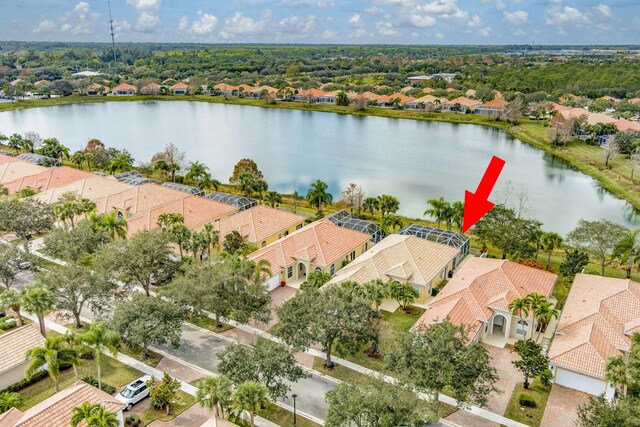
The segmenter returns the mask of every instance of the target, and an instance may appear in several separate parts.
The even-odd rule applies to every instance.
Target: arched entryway
[[[493,318],[492,327],[492,334],[497,334],[495,335],[501,334],[506,336],[507,328],[507,321],[506,317],[500,314],[495,314]]]
[[[302,279],[307,277],[307,268],[305,264],[303,263],[299,263],[298,266],[298,271],[297,275],[298,279]]]

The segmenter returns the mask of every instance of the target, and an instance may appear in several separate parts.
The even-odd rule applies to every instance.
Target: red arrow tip
[[[470,228],[481,218],[493,208],[494,204],[486,199],[485,197],[477,195],[468,191],[465,191],[465,198],[463,220],[462,233],[466,232]]]

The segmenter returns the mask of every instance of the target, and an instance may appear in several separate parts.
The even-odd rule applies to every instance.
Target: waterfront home
[[[392,234],[388,236],[338,272],[328,284],[332,285],[350,281],[364,284],[372,280],[380,280],[386,283],[396,282],[409,283],[420,293],[416,303],[421,304],[426,303],[434,288],[447,278],[448,272],[453,270],[459,250],[452,246],[427,240],[411,235]],[[391,303],[390,307],[397,308],[397,304]]]
[[[284,283],[294,287],[299,287],[301,283],[305,281],[308,274],[313,271],[324,271],[332,275],[371,247],[370,235],[341,227],[324,218],[307,225],[281,238],[249,255],[248,259],[257,262],[263,259],[267,260],[270,265],[271,276],[267,281],[268,288],[273,289]]]
[[[502,99],[497,98],[475,107],[474,113],[478,114],[490,117],[500,117],[504,114],[509,103]]]
[[[79,179],[66,185],[53,187],[45,191],[40,192],[32,197],[45,203],[52,204],[59,202],[60,198],[66,193],[73,193],[79,198],[85,198],[93,201],[97,203],[105,200],[108,196],[122,192],[133,188],[131,185],[119,182],[114,176],[101,176],[91,175],[91,176]]]
[[[48,84],[51,82],[45,79],[41,79],[43,80],[39,80],[34,83],[34,86],[37,87]]]
[[[431,109],[431,108],[436,109],[443,103],[448,101],[444,98],[438,98],[432,95],[427,94],[419,98],[410,101],[406,103],[406,108],[414,110],[418,110]]]
[[[264,247],[278,240],[303,227],[305,220],[303,216],[297,215],[292,213],[262,205],[258,205],[248,209],[243,210],[216,223],[216,227],[219,232],[221,245],[224,241],[224,237],[234,231],[238,231],[245,241],[254,244],[258,247]]]
[[[298,93],[292,96],[292,100],[298,102],[314,103],[323,104],[335,104],[336,100],[336,92],[325,92],[319,89],[311,88],[313,89],[303,90],[299,91]]]
[[[147,183],[139,185],[135,185],[124,191],[110,195],[103,199],[97,201],[97,213],[117,212],[118,217],[127,219],[137,214],[190,196],[186,193],[170,189],[152,183]]]
[[[356,96],[360,96],[367,100],[368,105],[369,104],[373,102],[374,103],[379,103],[385,98],[383,95],[379,95],[375,93],[368,91],[366,91]]]
[[[140,92],[144,95],[149,95],[151,96],[160,94],[162,90],[162,86],[156,83],[149,83],[141,88]]]
[[[79,407],[86,402],[91,404],[104,406],[105,410],[116,414],[119,427],[124,427],[124,419],[123,412],[125,405],[114,397],[97,388],[82,381],[77,382],[23,412],[16,408],[12,408],[0,415],[0,425],[4,427],[69,427],[73,413],[73,408]],[[83,421],[80,425],[86,425]]]
[[[217,93],[223,96],[228,97],[235,97],[239,96],[239,89],[237,86],[233,86],[225,83],[221,83],[214,85],[214,94]]]
[[[397,106],[405,106],[409,102],[415,100],[415,98],[405,95],[401,93],[395,93],[382,97],[378,102],[378,106],[386,108],[389,108]]]
[[[189,87],[186,83],[180,82],[171,86],[170,89],[175,95],[185,95],[189,92]]]
[[[545,297],[550,298],[558,276],[549,272],[526,266],[507,260],[473,257],[466,260],[433,300],[429,303],[426,311],[413,327],[416,328],[422,325],[427,326],[447,319],[454,324],[465,325],[469,338],[476,342],[481,342],[503,348],[507,344],[512,344],[521,339],[534,337],[533,319],[528,315],[523,313],[521,320],[519,314],[513,314],[508,306],[515,298],[523,298],[532,293],[537,293]]]
[[[4,185],[11,194],[16,194],[21,190],[28,188],[36,190],[37,192],[46,191],[52,188],[64,186],[80,179],[94,176],[93,174],[69,167],[65,166],[48,168],[41,172],[20,177],[12,181],[6,182]]]
[[[20,159],[16,157],[0,154],[0,184],[5,184],[9,182],[12,182],[23,177],[40,173],[46,170],[46,168]]]
[[[115,96],[132,96],[136,94],[138,89],[134,86],[129,84],[123,83],[116,86],[110,90],[109,94]]]
[[[448,101],[440,105],[440,111],[447,112],[453,112],[462,113],[473,112],[476,107],[482,104],[480,101],[474,100],[462,96]]]
[[[30,362],[25,356],[29,352],[33,349],[44,345],[45,339],[35,324],[30,324],[6,332],[0,335],[0,390],[4,390],[8,387],[25,379],[25,372]],[[0,421],[0,425],[3,425]]]
[[[99,96],[103,94],[106,89],[106,87],[97,83],[92,83],[88,85],[84,88],[84,89],[79,92],[87,96]]]
[[[640,283],[629,280],[582,274],[578,274],[574,279],[555,333],[549,352],[550,362],[555,384],[578,390],[597,396],[603,394],[610,400],[614,397],[615,387],[605,379],[605,366],[609,358],[617,356],[627,357],[631,349],[633,333],[640,332]]]

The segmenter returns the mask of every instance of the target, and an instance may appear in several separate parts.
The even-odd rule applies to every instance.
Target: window
[[[124,219],[124,213],[121,211],[117,211],[117,215],[118,219]]]
[[[284,232],[284,236],[288,236],[289,234],[289,230],[287,230]]]
[[[348,258],[351,262],[352,261],[354,260],[356,256],[356,253],[357,252],[353,251],[349,254]]]
[[[368,247],[368,243],[365,243],[362,247],[362,251],[363,253],[367,251]]]
[[[330,267],[330,273],[332,276],[335,272],[335,266],[333,263]]]
[[[291,278],[293,274],[293,267],[291,266],[289,266],[287,270],[287,278]]]
[[[519,320],[517,324],[516,334],[524,336],[526,336],[528,332],[528,328],[529,326],[527,322],[523,320]]]
[[[320,267],[316,267],[315,270],[317,272],[321,272],[322,270],[322,268]]]
[[[296,230],[298,230],[302,228],[303,226],[302,224],[298,224],[296,227]]]
[[[266,245],[266,241],[263,241],[261,245],[263,247],[267,246]]]

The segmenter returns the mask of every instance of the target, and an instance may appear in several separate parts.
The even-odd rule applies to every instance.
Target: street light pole
[[[298,397],[297,394],[293,394],[292,396],[293,400],[293,406],[294,410],[293,415],[293,427],[296,427],[296,398]]]

